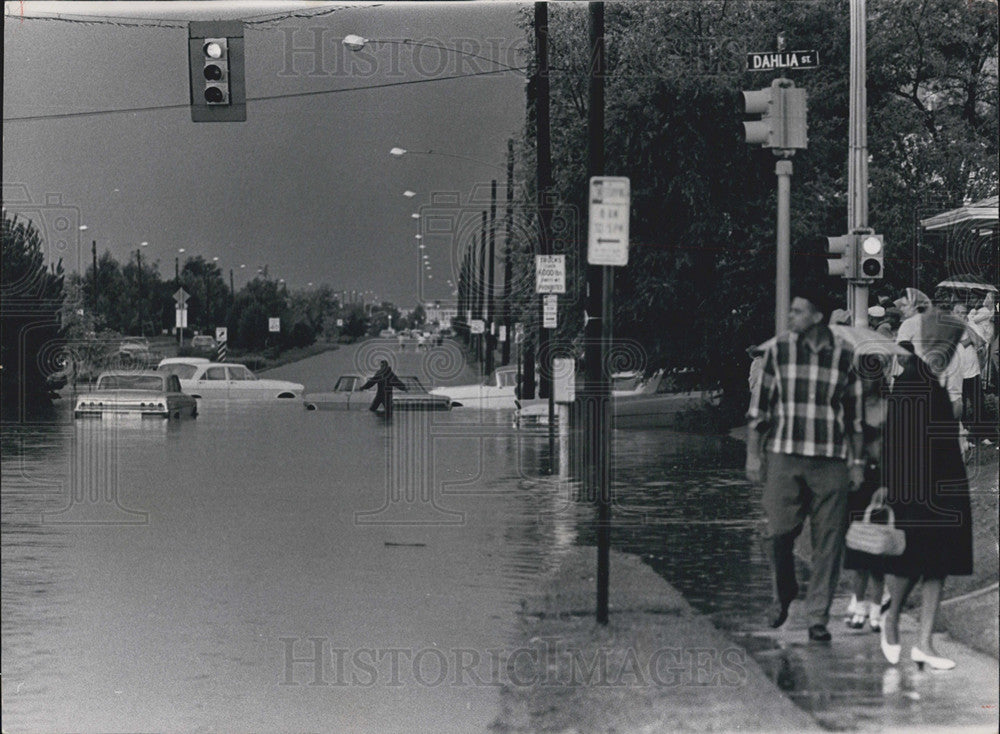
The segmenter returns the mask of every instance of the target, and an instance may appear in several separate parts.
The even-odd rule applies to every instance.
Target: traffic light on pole
[[[827,261],[828,274],[832,276],[838,276],[849,279],[855,278],[857,262],[855,253],[857,236],[853,235],[843,235],[835,237],[827,237],[827,253],[831,255],[837,255],[838,259],[832,259]]]
[[[882,235],[874,234],[862,234],[857,236],[856,249],[857,265],[855,278],[881,278],[884,274],[884,239]]]
[[[245,89],[243,24],[239,21],[191,21],[189,25],[189,73],[192,120],[196,122],[246,121],[246,100]]]
[[[745,139],[748,144],[759,144],[763,147],[777,150],[805,149],[807,145],[807,95],[805,89],[796,88],[790,79],[775,79],[770,86],[764,89],[743,92],[745,114],[762,115],[759,121],[744,122]]]

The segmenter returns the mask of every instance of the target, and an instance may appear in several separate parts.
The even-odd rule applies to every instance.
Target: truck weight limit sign
[[[565,255],[537,255],[536,260],[536,293],[543,294],[548,293],[565,294],[566,290],[565,279]]]
[[[630,180],[626,177],[592,177],[590,181],[588,229],[588,247],[587,258],[589,264],[603,266],[626,266],[628,261],[629,218],[630,202]]]

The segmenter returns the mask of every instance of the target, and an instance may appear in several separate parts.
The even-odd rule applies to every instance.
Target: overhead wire
[[[449,76],[397,81],[369,85],[320,90],[315,90],[251,97],[247,97],[246,103],[344,93],[439,82],[460,79],[505,74],[514,71],[525,71],[526,68],[509,67],[495,70],[468,73]],[[3,123],[41,120],[66,119],[82,117],[188,108],[190,108],[190,102],[130,108],[121,108],[105,110],[92,110],[86,111],[3,117]]]

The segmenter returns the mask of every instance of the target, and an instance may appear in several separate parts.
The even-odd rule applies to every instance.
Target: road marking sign
[[[175,301],[176,301],[179,307],[183,308],[190,296],[183,288],[179,288],[174,294]]]
[[[553,329],[557,328],[557,295],[553,294],[547,294],[543,296],[543,328],[549,329]]]
[[[565,262],[565,255],[536,255],[536,293],[542,294],[549,293],[562,294],[566,293]]]
[[[188,320],[187,318],[188,314],[187,308],[179,307],[175,309],[175,328],[179,329],[188,327]]]
[[[630,200],[630,183],[628,177],[591,177],[590,183],[587,262],[592,265],[615,266],[626,266],[628,261],[629,218]]]
[[[809,69],[818,68],[819,64],[818,52],[814,50],[806,50],[802,51],[778,52],[751,52],[747,54],[747,71],[760,71],[780,69]]]

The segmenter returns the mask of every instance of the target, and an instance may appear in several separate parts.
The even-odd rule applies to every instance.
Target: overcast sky
[[[370,290],[407,308],[421,297],[419,221],[410,217],[437,192],[458,192],[464,205],[476,186],[506,173],[463,158],[431,155],[389,156],[392,146],[462,156],[505,166],[507,138],[522,135],[525,107],[524,73],[474,74],[499,68],[488,61],[385,42],[357,56],[340,43],[350,33],[378,40],[412,40],[470,51],[515,67],[525,66],[526,39],[517,24],[521,3],[309,3],[213,2],[79,3],[9,2],[5,3],[3,179],[4,207],[41,221],[52,244],[72,266],[89,263],[91,239],[122,262],[145,240],[143,257],[158,263],[162,277],[173,277],[175,256],[217,257],[225,274],[233,268],[238,288],[262,265],[293,288],[326,282],[337,289]],[[238,17],[245,20],[247,121],[242,123],[193,123],[188,103],[187,20]],[[425,239],[433,279],[423,281],[424,298],[449,298],[453,244],[438,234]],[[89,227],[67,251],[55,247],[67,238],[55,231]],[[292,11],[312,17],[279,19]],[[319,39],[320,53],[290,50],[315,48]],[[57,13],[62,19],[35,19]]]

